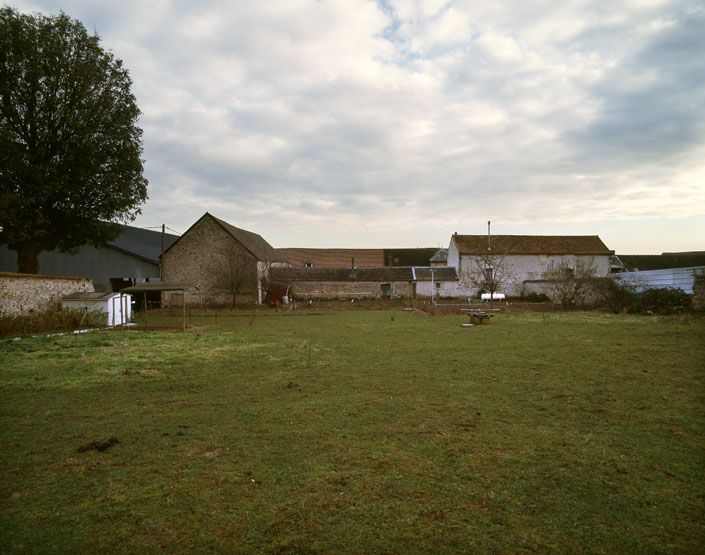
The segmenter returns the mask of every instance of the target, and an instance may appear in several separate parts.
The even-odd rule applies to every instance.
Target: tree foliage
[[[131,89],[131,80],[121,61],[102,48],[98,35],[89,35],[83,25],[62,13],[57,16],[26,15],[4,6],[0,11],[0,222],[0,241],[17,251],[20,272],[38,272],[38,256],[41,251],[56,249],[69,252],[84,244],[98,245],[117,236],[118,227],[104,222],[134,220],[147,196],[147,181],[143,176],[141,130],[136,124],[140,112]]]

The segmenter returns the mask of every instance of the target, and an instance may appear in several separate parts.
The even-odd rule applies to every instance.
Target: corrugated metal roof
[[[108,246],[119,250],[125,253],[139,257],[155,264],[159,264],[161,252],[161,245],[162,235],[160,231],[150,230],[119,224],[120,230],[120,235],[113,241],[109,241]],[[173,244],[179,237],[178,235],[164,234],[164,240],[165,250]]]
[[[497,254],[545,254],[608,255],[613,254],[598,236],[540,236],[506,235],[491,235],[491,252]],[[484,235],[453,235],[460,254],[488,254],[488,237]]]

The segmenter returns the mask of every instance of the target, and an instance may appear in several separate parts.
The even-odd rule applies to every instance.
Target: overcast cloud
[[[136,224],[150,227],[163,223],[182,232],[206,211],[261,234],[275,246],[401,247],[447,245],[451,232],[480,233],[491,218],[496,232],[600,234],[609,247],[624,253],[705,248],[705,10],[700,1],[402,1],[305,0],[216,2],[123,0],[119,2],[68,0],[16,2],[21,11],[65,12],[96,32],[130,70],[141,111],[150,198]],[[660,229],[650,240],[647,230]]]

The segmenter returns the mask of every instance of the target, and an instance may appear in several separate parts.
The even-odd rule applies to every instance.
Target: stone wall
[[[296,282],[291,287],[290,294],[293,298],[301,300],[316,299],[373,299],[382,297],[382,288],[380,282]],[[392,282],[391,296],[411,298],[412,294],[412,284],[407,282]]]
[[[0,276],[0,315],[17,315],[40,311],[59,305],[62,296],[77,292],[93,292],[94,288],[91,280],[87,278],[55,276],[47,276],[2,272]]]
[[[245,273],[252,276],[237,296],[237,302],[257,302],[257,261],[241,247],[238,242],[211,218],[207,217],[201,220],[185,234],[165,253],[163,263],[163,281],[167,283],[187,283],[198,287],[203,295],[203,302],[207,304],[219,304],[226,305],[232,303],[232,296],[223,285],[222,281],[219,277],[227,263],[228,254],[236,251],[240,253]],[[200,304],[199,292],[186,292],[186,304]],[[174,295],[164,294],[162,300],[163,304],[167,306],[178,298]]]

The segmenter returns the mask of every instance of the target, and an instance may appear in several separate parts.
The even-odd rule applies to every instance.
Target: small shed
[[[128,323],[131,318],[131,296],[115,292],[108,293],[94,292],[77,292],[62,297],[61,304],[63,308],[101,312],[105,314],[105,325],[110,326],[123,325]]]

